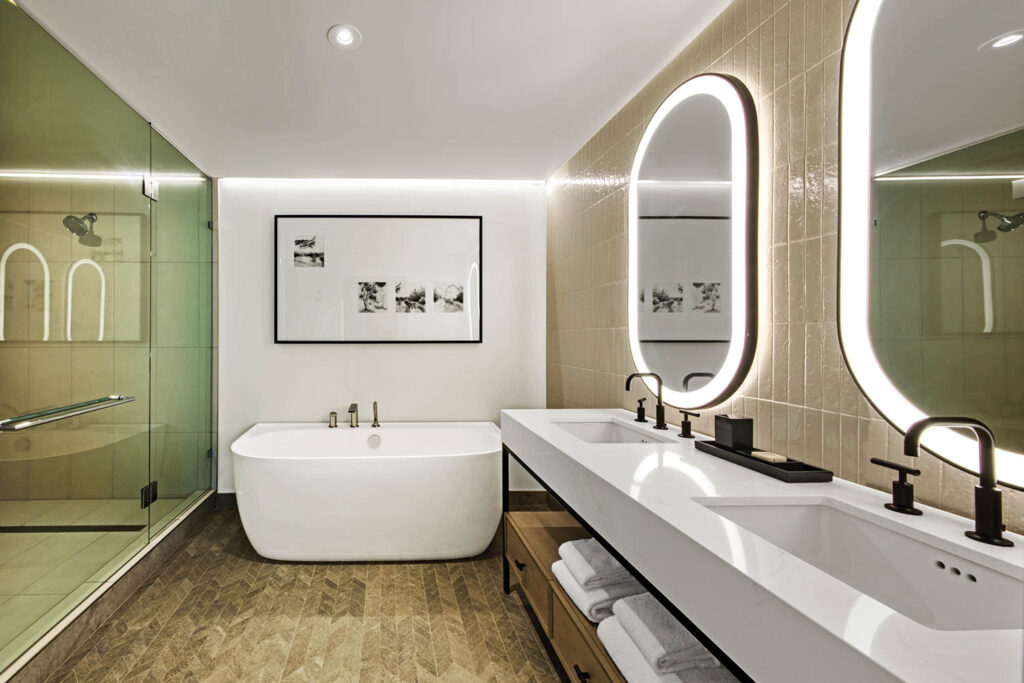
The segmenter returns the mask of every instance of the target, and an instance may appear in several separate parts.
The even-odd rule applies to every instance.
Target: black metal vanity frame
[[[754,679],[746,673],[681,611],[651,583],[623,556],[562,498],[510,449],[503,442],[502,447],[502,547],[503,589],[506,594],[511,593],[511,581],[510,566],[507,556],[507,535],[504,514],[510,511],[509,496],[509,463],[511,457],[552,496],[556,499],[559,504],[617,560],[679,621],[738,679],[746,683],[754,683]]]

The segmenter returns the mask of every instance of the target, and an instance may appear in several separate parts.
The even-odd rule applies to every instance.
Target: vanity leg
[[[511,593],[510,578],[510,566],[507,556],[507,546],[505,513],[509,512],[509,453],[507,448],[503,445],[502,450],[502,518],[501,522],[502,544],[503,589],[506,594]]]

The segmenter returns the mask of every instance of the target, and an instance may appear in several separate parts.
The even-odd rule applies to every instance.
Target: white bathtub
[[[468,423],[390,423],[378,428],[340,424],[335,430],[316,423],[257,423],[231,445],[239,513],[246,533],[255,550],[264,558],[294,561],[375,561],[449,559],[473,556],[486,550],[500,522],[500,430],[490,422]]]

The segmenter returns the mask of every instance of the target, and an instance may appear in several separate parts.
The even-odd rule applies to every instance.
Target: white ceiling
[[[1016,29],[1024,29],[1024,2],[1017,0],[889,0],[883,4],[875,28],[872,50],[872,149],[875,173],[886,172],[1021,128],[1024,117],[1024,90],[1020,81],[1024,68],[1024,41],[998,51],[978,51],[979,46],[993,38]]]
[[[18,0],[27,11],[202,168],[213,176],[547,179],[727,4],[729,0],[504,0],[304,0],[295,3],[276,0]],[[331,48],[326,39],[327,28],[336,23],[354,23],[363,33],[362,47],[352,52]]]

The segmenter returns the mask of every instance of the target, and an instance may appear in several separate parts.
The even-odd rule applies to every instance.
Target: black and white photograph
[[[702,311],[706,313],[721,313],[719,305],[720,297],[720,282],[694,282],[693,287],[695,291],[693,309]]]
[[[426,296],[424,284],[418,283],[411,283],[400,281],[395,286],[395,309],[397,313],[426,313]]]
[[[434,287],[434,311],[440,313],[456,313],[463,312],[464,308],[464,290],[463,285],[454,283],[445,283],[436,283]]]
[[[482,330],[482,218],[478,216],[370,215],[276,215],[275,220],[275,343],[480,343]]]
[[[360,281],[358,287],[359,313],[376,313],[387,312],[387,283],[379,281],[366,282]]]
[[[323,246],[323,238],[319,235],[309,235],[294,238],[293,264],[295,268],[324,268],[325,264],[325,252]]]
[[[654,313],[680,313],[684,312],[684,295],[685,287],[680,283],[675,283],[668,285],[657,285],[652,288],[652,304]]]

